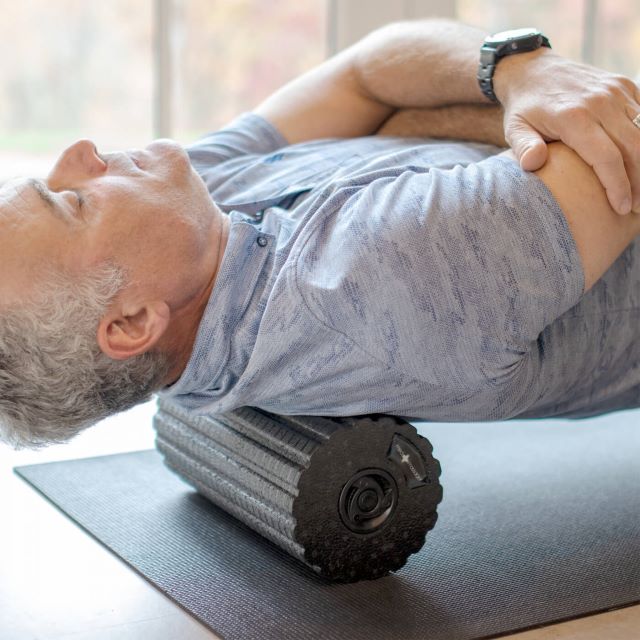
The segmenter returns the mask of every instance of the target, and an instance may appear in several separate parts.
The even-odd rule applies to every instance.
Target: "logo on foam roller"
[[[416,488],[430,483],[424,460],[419,450],[408,440],[399,434],[394,435],[388,454],[388,459],[394,461],[401,469],[404,475],[407,485],[411,489]]]

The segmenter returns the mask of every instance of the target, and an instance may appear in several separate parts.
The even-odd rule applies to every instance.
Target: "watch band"
[[[487,42],[491,38],[487,38],[480,51],[480,60],[477,74],[477,78],[482,92],[485,96],[495,103],[500,103],[494,91],[493,80],[495,69],[499,60],[506,56],[536,50],[543,46],[550,48],[552,47],[548,38],[539,32],[533,32],[530,36],[518,38],[506,39],[500,42]]]

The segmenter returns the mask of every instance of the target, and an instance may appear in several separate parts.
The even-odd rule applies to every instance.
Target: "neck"
[[[217,249],[208,266],[207,277],[200,292],[182,309],[176,312],[173,317],[171,330],[166,333],[167,339],[164,345],[158,344],[158,348],[169,354],[170,368],[165,380],[165,386],[172,384],[178,380],[187,365],[192,353],[199,326],[213,291],[223,258],[227,243],[230,226],[230,221],[227,215],[220,213],[216,233],[218,241]]]

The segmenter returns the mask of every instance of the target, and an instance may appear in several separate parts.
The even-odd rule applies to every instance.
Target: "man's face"
[[[51,270],[58,269],[77,275],[106,260],[110,260],[128,269],[133,280],[148,286],[150,282],[170,280],[176,269],[183,273],[209,242],[214,206],[203,182],[191,167],[187,155],[179,145],[165,140],[156,141],[144,149],[100,155],[91,141],[80,140],[64,151],[45,181],[21,180],[13,182],[0,189],[0,271],[3,275],[0,284],[0,302],[14,300],[30,291],[31,284]]]

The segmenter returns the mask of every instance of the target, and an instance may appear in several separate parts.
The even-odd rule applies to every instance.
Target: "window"
[[[16,175],[44,176],[61,150],[79,137],[89,137],[104,151],[143,145],[160,134],[186,142],[224,124],[237,114],[252,107],[279,86],[326,57],[327,0],[277,0],[136,0],[110,0],[101,4],[77,0],[22,0],[0,0],[0,36],[4,56],[0,81],[0,183]]]
[[[75,0],[34,0],[19,2],[0,0],[0,37],[3,52],[2,71],[0,75],[0,181],[15,175],[45,175],[60,150],[80,137],[89,136],[105,149],[140,144],[151,136],[152,78],[150,73],[152,29],[150,0],[140,0],[132,4],[126,0],[92,3]]]
[[[173,28],[174,71],[172,104],[171,135],[183,143],[222,126],[243,111],[251,109],[276,89],[309,68],[321,62],[326,56],[327,0],[286,1],[244,0],[180,0],[174,4]]]
[[[99,4],[79,0],[0,0],[0,36],[4,54],[0,76],[0,182],[17,175],[44,176],[63,147],[82,136],[93,139],[102,151],[139,146],[160,135],[173,137],[184,143],[223,125],[240,112],[252,108],[278,86],[380,25],[393,20],[438,15],[453,16],[491,32],[518,26],[537,26],[549,35],[556,52],[635,77],[640,76],[640,3],[635,0],[449,0],[277,0],[111,0]]]

